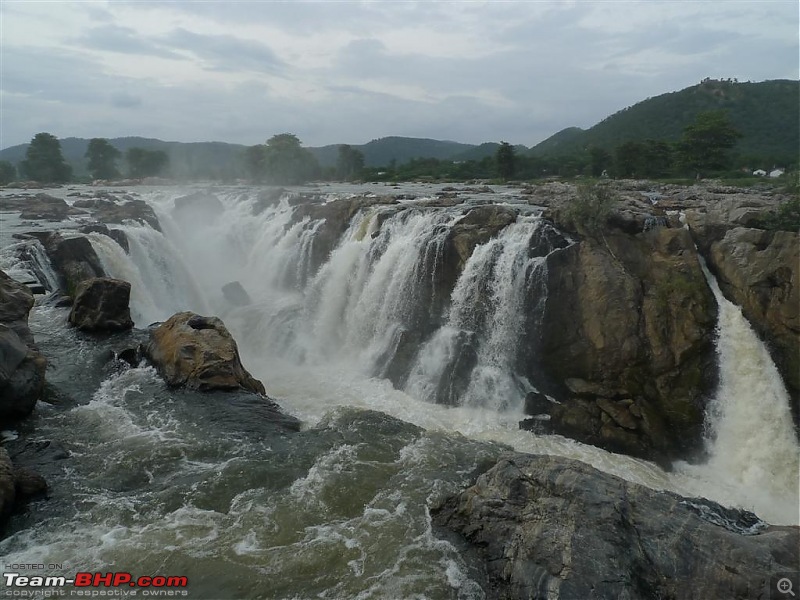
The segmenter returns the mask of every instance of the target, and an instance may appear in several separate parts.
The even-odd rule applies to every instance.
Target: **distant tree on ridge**
[[[23,176],[29,179],[45,183],[60,183],[70,181],[72,174],[72,168],[64,161],[59,140],[51,134],[44,132],[35,135],[31,141],[26,151],[26,157],[20,164],[20,170]]]
[[[88,169],[93,179],[106,180],[119,178],[120,174],[116,166],[116,160],[121,156],[121,152],[113,146],[105,138],[94,138],[90,140],[85,156],[88,160]]]

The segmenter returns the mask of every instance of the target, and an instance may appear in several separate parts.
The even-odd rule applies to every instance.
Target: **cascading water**
[[[549,244],[545,224],[522,205],[515,222],[475,248],[445,296],[434,285],[447,235],[469,207],[435,208],[407,205],[375,205],[357,211],[321,263],[315,246],[330,224],[310,216],[301,217],[286,199],[262,206],[255,190],[215,190],[223,206],[211,219],[175,208],[182,190],[142,192],[158,215],[164,233],[133,224],[121,225],[130,242],[130,255],[102,234],[89,236],[108,273],[131,281],[133,318],[140,327],[187,309],[221,315],[239,344],[244,363],[287,411],[305,420],[308,430],[286,437],[253,416],[256,406],[185,392],[167,391],[151,368],[97,370],[98,356],[110,354],[101,341],[88,341],[63,326],[64,312],[40,307],[31,318],[36,339],[48,339],[57,367],[47,377],[76,397],[92,400],[39,411],[37,430],[43,439],[65,439],[74,453],[66,476],[56,468],[57,495],[39,508],[47,518],[25,517],[17,533],[0,543],[0,553],[17,563],[68,562],[81,570],[106,570],[111,563],[142,573],[188,574],[197,598],[230,597],[484,597],[455,548],[432,534],[425,505],[467,484],[476,466],[494,460],[504,450],[486,441],[498,441],[522,451],[575,458],[636,483],[751,509],[773,523],[797,523],[798,449],[791,428],[785,391],[765,350],[739,312],[715,290],[720,307],[719,340],[721,386],[711,412],[708,465],[683,465],[668,473],[650,463],[587,446],[559,436],[539,436],[517,429],[521,399],[532,384],[514,374],[520,338],[535,329],[538,306],[546,297],[546,256],[560,244]],[[249,306],[228,303],[220,288],[237,280],[253,300]],[[409,365],[402,391],[385,380],[401,357]],[[362,409],[378,410],[406,422],[401,423]]]
[[[792,424],[789,395],[764,343],[760,340],[744,316],[740,308],[725,298],[716,280],[703,262],[703,271],[718,303],[717,352],[720,371],[718,389],[707,411],[707,439],[708,463],[701,465],[681,465],[681,470],[692,473],[714,483],[713,488],[727,491],[705,494],[723,503],[735,498],[738,505],[757,511],[760,515],[779,523],[796,523],[800,517],[800,448]]]
[[[546,257],[530,257],[531,238],[538,233],[543,221],[535,217],[526,217],[507,227],[501,234],[475,249],[468,260],[452,294],[447,321],[420,350],[405,389],[410,395],[432,401],[486,407],[497,411],[512,409],[520,411],[525,393],[531,390],[531,384],[514,375],[516,352],[525,327],[525,320],[530,317],[526,303],[535,311],[541,308],[545,295]]]

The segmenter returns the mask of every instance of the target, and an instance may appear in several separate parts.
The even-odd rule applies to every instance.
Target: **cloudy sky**
[[[215,140],[247,144],[261,143],[275,133],[294,132],[305,144],[360,143],[390,135],[447,139],[469,143],[503,140],[531,146],[567,126],[589,127],[613,112],[649,97],[691,86],[706,77],[756,81],[798,77],[798,0],[753,2],[732,0],[619,2],[613,1],[418,2],[382,1],[279,2],[275,1],[223,2],[157,1],[58,2],[0,0],[0,149],[28,141],[36,132],[47,131],[59,137],[111,137],[134,135],[181,141]]]

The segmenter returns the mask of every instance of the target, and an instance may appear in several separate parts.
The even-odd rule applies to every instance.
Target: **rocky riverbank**
[[[432,509],[433,522],[447,532],[455,532],[466,554],[473,557],[476,571],[485,573],[484,591],[491,599],[546,598],[670,598],[693,599],[716,598],[744,599],[767,597],[781,572],[795,572],[800,564],[800,527],[771,527],[748,512],[727,509],[707,500],[684,498],[668,492],[657,492],[598,471],[580,462],[557,457],[511,454],[478,478],[476,484]]]

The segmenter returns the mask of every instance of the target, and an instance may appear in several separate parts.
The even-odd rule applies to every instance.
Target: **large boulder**
[[[458,534],[467,544],[465,555],[476,557],[476,572],[486,572],[485,592],[488,598],[512,599],[665,598],[688,599],[721,598],[740,599],[769,597],[777,573],[797,571],[800,550],[800,530],[796,527],[769,527],[751,513],[725,508],[707,500],[684,498],[670,492],[656,491],[601,472],[581,462],[558,457],[511,454],[477,479],[477,484],[431,509],[434,524]]]
[[[27,324],[28,315],[33,303],[33,297],[28,288],[7,276],[4,272],[0,271],[0,428],[24,418],[30,414],[44,391],[46,360],[34,345],[33,338]]]
[[[263,384],[251,376],[242,365],[236,343],[222,321],[215,317],[204,317],[189,311],[176,314],[153,330],[145,350],[147,356],[170,386],[183,386],[201,391],[220,390],[244,390],[263,395],[265,391]]]
[[[129,305],[131,286],[127,281],[109,278],[93,278],[82,282],[77,286],[74,302],[68,318],[69,323],[82,331],[95,332],[112,332],[126,330],[132,328],[133,324],[130,313]]]
[[[547,297],[543,312],[529,328],[537,334],[527,336],[527,375],[562,403],[553,405],[548,430],[612,450],[666,463],[678,458],[688,458],[702,448],[704,407],[716,384],[714,342],[716,303],[704,277],[687,230],[664,227],[635,234],[609,229],[596,238],[588,237],[549,256],[546,274]]]
[[[726,297],[742,307],[743,313],[763,339],[768,342],[772,355],[792,397],[796,419],[798,404],[800,400],[800,237],[796,232],[784,231],[774,231],[737,227],[727,231],[722,238],[710,244],[709,263],[716,275],[721,288]]]

